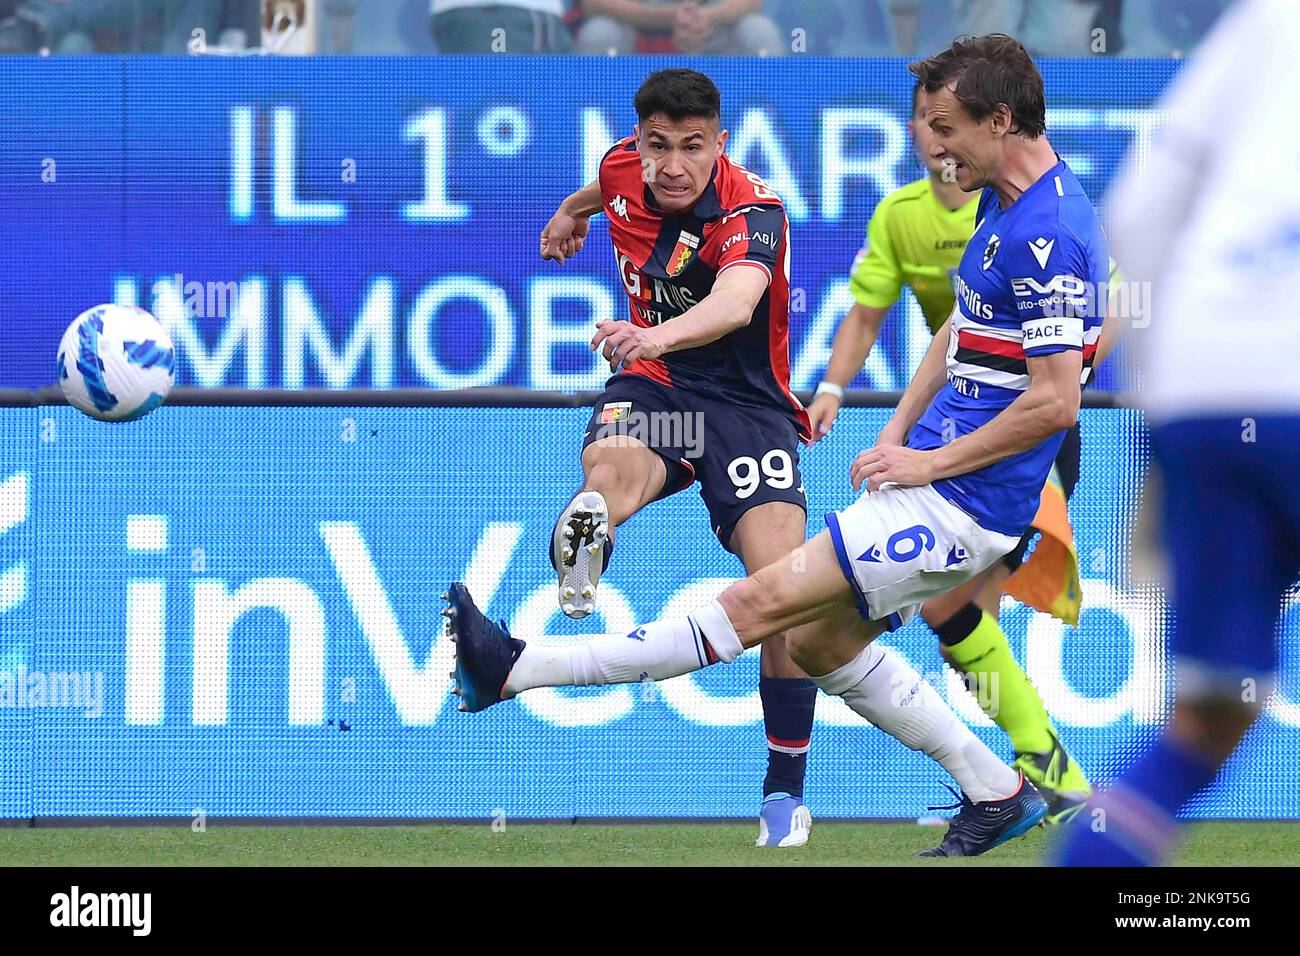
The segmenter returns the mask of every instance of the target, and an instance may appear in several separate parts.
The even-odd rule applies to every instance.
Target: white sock
[[[829,674],[812,678],[824,692],[842,697],[851,709],[911,749],[928,754],[954,777],[962,791],[974,802],[1003,799],[1013,794],[1019,786],[1019,776],[976,737],[929,684],[894,650],[869,644],[856,658]]]
[[[720,604],[715,601],[685,616],[645,624],[628,634],[603,634],[578,644],[551,646],[529,643],[512,669],[504,688],[510,696],[535,686],[585,686],[667,679],[697,670],[715,661],[732,662],[745,649]]]

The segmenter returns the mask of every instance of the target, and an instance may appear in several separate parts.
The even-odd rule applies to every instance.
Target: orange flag
[[[1032,524],[1040,533],[1033,551],[1021,567],[1006,580],[1003,590],[1024,604],[1049,614],[1072,626],[1078,623],[1082,597],[1077,554],[1065,496],[1054,468],[1040,496],[1040,505]]]

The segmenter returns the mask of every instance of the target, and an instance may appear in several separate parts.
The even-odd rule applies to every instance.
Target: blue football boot
[[[975,802],[949,787],[961,802],[947,807],[932,807],[928,809],[959,809],[959,813],[951,819],[948,830],[939,846],[918,852],[918,857],[966,857],[979,855],[1003,843],[1020,836],[1042,821],[1048,811],[1048,804],[1036,788],[1021,773],[1019,790],[1006,799]]]
[[[442,613],[447,618],[446,631],[455,644],[454,693],[462,699],[459,711],[475,713],[505,699],[504,686],[510,672],[526,645],[524,641],[511,638],[503,622],[495,625],[477,609],[466,587],[454,582],[443,596],[450,604]]]

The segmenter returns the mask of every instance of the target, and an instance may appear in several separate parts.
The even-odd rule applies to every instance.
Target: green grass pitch
[[[497,832],[486,824],[450,826],[212,826],[200,834],[183,827],[119,827],[0,829],[0,861],[9,866],[161,866],[538,865],[727,865],[1031,866],[1040,863],[1053,835],[1042,828],[974,860],[917,860],[914,852],[938,842],[943,828],[898,823],[827,823],[815,825],[810,846],[795,850],[758,850],[752,846],[757,826],[746,824],[580,825],[509,824]],[[1300,822],[1214,822],[1192,826],[1176,864],[1207,866],[1300,866]]]

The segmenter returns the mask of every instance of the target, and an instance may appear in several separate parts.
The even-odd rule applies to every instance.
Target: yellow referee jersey
[[[950,315],[955,299],[952,282],[966,245],[974,230],[979,192],[958,210],[948,210],[936,200],[928,177],[902,187],[882,199],[869,221],[866,241],[853,264],[850,283],[854,300],[867,307],[888,308],[896,303],[905,284],[912,288],[931,332],[937,332]]]

